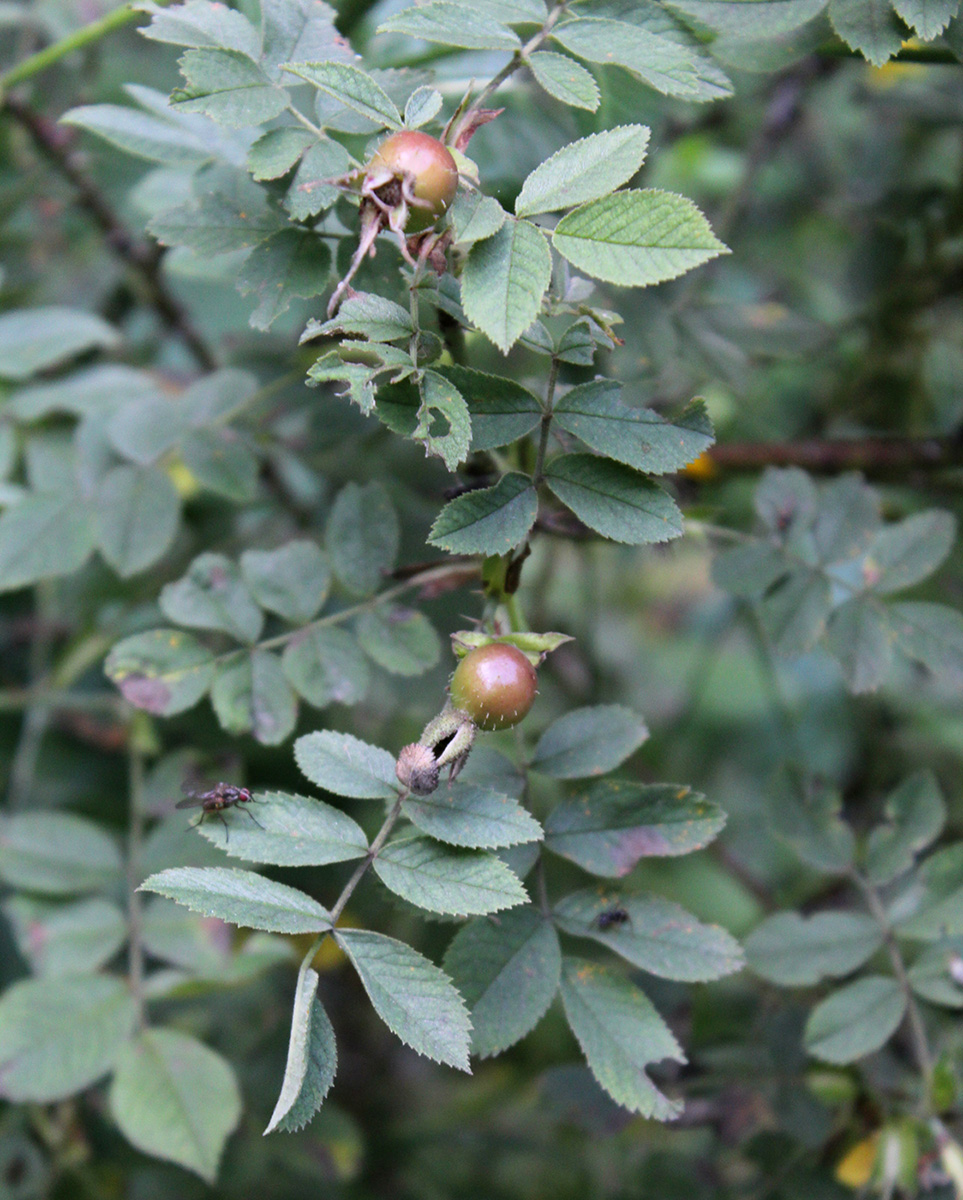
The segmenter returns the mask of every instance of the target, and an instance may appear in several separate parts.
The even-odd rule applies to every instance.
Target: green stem
[[[40,73],[67,56],[92,44],[139,18],[143,14],[126,4],[63,38],[12,67],[0,77],[0,102],[10,89]],[[170,0],[158,0],[162,5]]]
[[[935,1066],[922,1016],[910,983],[898,942],[885,909],[875,888],[859,871],[851,869],[850,877],[863,896],[870,913],[880,929],[894,975],[904,995],[906,1004],[906,1020],[914,1058],[924,1084],[924,1092],[920,1105],[925,1115],[929,1115],[932,1098],[932,1086]]]
[[[407,788],[398,797],[380,829],[371,844],[365,856],[358,865],[346,884],[330,912],[331,928],[325,930],[319,934],[303,959],[299,974],[299,980],[318,952],[326,937],[332,933],[350,898],[382,849],[401,813],[401,806],[409,794]]]
[[[541,29],[523,46],[516,52],[505,66],[489,81],[448,134],[446,141],[451,145],[457,145],[458,139],[462,132],[470,127],[474,118],[489,98],[521,67],[525,64],[527,59],[549,36],[552,29],[566,8],[567,0],[563,0],[549,14]]]
[[[548,448],[550,434],[553,417],[554,398],[560,364],[558,359],[553,355],[546,390],[546,397],[541,420],[540,435],[533,475],[533,482],[536,487],[542,482],[544,464]]]
[[[375,596],[332,614],[319,618],[300,628],[288,631],[259,643],[257,648],[263,650],[275,649],[285,645],[294,638],[316,629],[339,624],[393,599],[414,588],[455,575],[465,573],[465,562],[443,563],[423,571]],[[228,651],[215,661],[223,661],[237,651]]]

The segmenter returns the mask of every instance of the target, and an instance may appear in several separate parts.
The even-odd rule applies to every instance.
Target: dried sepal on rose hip
[[[397,235],[403,256],[414,266],[409,237],[429,232],[452,204],[458,185],[458,168],[449,150],[436,138],[418,131],[402,130],[391,135],[380,144],[365,167],[333,182],[361,194],[359,243],[347,272],[335,291],[328,306],[329,318],[334,315],[364,257],[374,253],[374,243],[379,233],[388,228]],[[428,235],[415,249],[416,253],[429,255],[438,239]]]
[[[431,747],[416,742],[404,747],[398,757],[396,765],[396,774],[400,783],[416,795],[423,796],[428,795],[435,791],[438,785],[440,768]]]

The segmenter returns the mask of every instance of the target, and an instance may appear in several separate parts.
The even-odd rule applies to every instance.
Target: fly
[[[225,783],[220,781],[216,786],[205,792],[192,791],[182,800],[175,805],[177,809],[200,807],[202,811],[198,820],[191,823],[190,827],[198,827],[209,815],[215,815],[220,819],[226,830],[225,842],[229,841],[229,827],[223,815],[225,809],[237,807],[255,802],[250,790]],[[264,828],[249,808],[243,808],[259,828]]]
[[[596,926],[601,930],[607,930],[621,927],[630,921],[630,915],[624,908],[618,907],[613,907],[598,914],[595,920]]]

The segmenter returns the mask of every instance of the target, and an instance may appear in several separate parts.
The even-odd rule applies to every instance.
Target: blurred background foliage
[[[726,831],[702,854],[641,864],[632,877],[742,937],[777,909],[850,908],[853,899],[839,881],[802,864],[770,830],[771,809],[785,802],[776,776],[790,762],[841,790],[845,816],[860,833],[880,818],[884,796],[913,770],[932,768],[948,802],[947,837],[963,835],[963,675],[900,663],[874,694],[848,695],[838,664],[821,647],[792,660],[774,657],[753,606],[716,588],[710,575],[716,527],[751,530],[759,464],[747,444],[872,437],[960,439],[963,422],[963,98],[958,64],[910,61],[875,66],[833,50],[802,49],[765,73],[733,68],[734,97],[701,107],[664,99],[622,74],[597,71],[603,99],[596,114],[565,109],[524,81],[498,95],[506,111],[471,142],[484,187],[509,208],[525,174],[564,143],[624,121],[652,126],[644,183],[693,197],[733,253],[672,284],[624,294],[600,284],[595,298],[625,318],[604,365],[633,400],[661,408],[704,396],[722,449],[679,476],[675,486],[691,523],[685,539],[648,551],[541,537],[526,568],[521,598],[532,629],[562,629],[576,638],[552,657],[527,734],[575,706],[614,701],[643,713],[652,734],[630,768],[643,780],[684,779],[728,812]],[[665,1127],[624,1114],[593,1083],[558,1012],[511,1052],[462,1078],[413,1056],[377,1022],[336,950],[325,959],[320,989],[339,1032],[341,1063],[331,1102],[302,1134],[261,1138],[285,1060],[292,967],[287,959],[242,986],[198,985],[195,1003],[170,1002],[177,1023],[225,1054],[238,1070],[246,1109],[215,1188],[129,1148],[92,1097],[45,1106],[0,1107],[0,1198],[65,1197],[323,1196],[534,1200],[843,1197],[868,1184],[880,1134],[913,1140],[897,1122],[912,1066],[903,1037],[852,1067],[824,1066],[805,1056],[801,1030],[818,989],[780,990],[749,972],[698,988],[657,981],[648,989],[687,1047],[690,1063],[662,1082],[687,1102],[681,1121]],[[3,703],[69,653],[86,654],[91,681],[110,642],[154,622],[157,583],[178,578],[194,554],[212,545],[233,554],[256,542],[321,529],[333,497],[346,481],[384,480],[403,517],[401,563],[423,561],[426,532],[449,480],[441,465],[334,396],[305,390],[297,334],[317,304],[296,302],[267,335],[250,330],[230,257],[212,267],[174,252],[165,275],[201,335],[265,382],[287,375],[265,409],[260,434],[275,455],[269,486],[252,504],[232,508],[182,483],[187,520],[173,551],[156,570],[123,583],[95,564],[68,582],[6,597],[0,606],[0,767],[13,805],[81,812],[120,832],[126,821],[124,732],[109,715]],[[20,122],[0,115],[0,242],[4,307],[59,304],[99,311],[123,330],[126,360],[181,385],[196,369],[182,341],[163,328],[69,181],[38,150]],[[129,26],[48,71],[26,90],[30,104],[50,119],[81,103],[123,102],[129,80],[168,92],[176,80],[174,49],[143,39]],[[149,785],[151,811],[166,815],[186,758],[259,786],[299,788],[289,749],[225,736],[205,705],[159,727],[163,755]],[[415,680],[383,676],[357,709],[328,709],[324,724],[394,748],[412,740],[438,705],[448,662]],[[433,68],[448,103],[502,61],[488,52],[445,56],[373,29],[398,4],[343,0],[339,25],[369,62]],[[859,467],[878,488],[884,514],[893,520],[936,506],[961,515],[960,465],[877,461],[870,451],[805,463],[823,473]],[[59,132],[126,227],[139,236],[168,178],[101,142]],[[111,10],[98,0],[40,0],[0,6],[0,54],[7,65]],[[963,555],[957,544],[944,567],[912,595],[958,607],[963,599]],[[438,960],[452,930],[444,923],[421,925],[399,907],[390,930]],[[474,598],[456,591],[423,600],[423,609],[446,634],[476,611]],[[963,1044],[956,1016],[928,1010],[955,1087]],[[905,1194],[955,1195],[948,1178],[917,1158]],[[27,972],[8,925],[1,924],[0,985]],[[188,863],[204,857],[179,816],[159,826]],[[198,921],[195,955],[224,955],[223,931]],[[515,378],[539,380],[543,362],[516,350]],[[502,356],[478,336],[473,365],[501,370]],[[362,927],[379,897],[360,892],[348,917]],[[594,369],[563,366],[564,383],[589,380]],[[299,733],[318,722],[303,711]],[[395,271],[388,254],[373,269]]]

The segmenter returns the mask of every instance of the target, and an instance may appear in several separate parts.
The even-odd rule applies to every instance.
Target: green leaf
[[[339,143],[327,140],[319,142],[310,148],[304,156],[290,185],[283,203],[293,220],[304,221],[333,206],[341,193],[330,181],[345,174],[350,169],[350,160],[347,153]]]
[[[375,122],[379,127],[388,126],[394,129],[400,129],[403,123],[400,113],[395,103],[379,84],[363,71],[346,63],[329,62],[303,62],[283,64],[282,69],[304,80],[350,109]]]
[[[467,457],[471,441],[471,420],[466,402],[456,387],[448,379],[434,371],[426,370],[422,377],[422,402],[417,413],[417,424],[410,437],[423,443],[427,453],[441,458],[449,470],[453,471]]]
[[[683,534],[682,516],[672,498],[650,479],[627,466],[588,454],[565,454],[550,461],[545,469],[545,479],[554,494],[585,524],[611,540],[637,545],[667,541]]]
[[[287,1061],[281,1091],[270,1120],[264,1132],[269,1133],[277,1129],[287,1132],[293,1132],[305,1126],[319,1109],[334,1080],[337,1066],[337,1049],[333,1027],[317,995],[319,976],[313,969],[305,968],[299,973],[293,1009]]]
[[[317,614],[327,597],[331,581],[331,573],[326,557],[313,540],[298,539],[290,541],[275,549],[266,551],[248,550],[241,555],[239,562],[242,577],[252,595],[262,607],[297,625],[306,624]]]
[[[888,883],[912,867],[916,855],[940,835],[946,820],[946,807],[936,778],[930,770],[924,770],[911,775],[888,795],[884,810],[885,822],[871,831],[866,846],[866,875],[875,886]]]
[[[866,976],[831,994],[817,1005],[806,1024],[804,1042],[808,1052],[823,1061],[840,1064],[853,1062],[879,1049],[897,1029],[905,1012],[906,1000],[897,980],[880,976]]]
[[[756,512],[769,530],[778,535],[780,541],[791,541],[813,523],[817,510],[818,499],[814,483],[806,472],[798,468],[779,468],[767,467],[758,486],[754,500]]]
[[[930,855],[919,867],[910,888],[894,904],[891,919],[902,936],[925,941],[934,941],[963,934],[963,843],[956,842]]]
[[[832,612],[827,623],[826,634],[827,646],[840,663],[849,690],[857,695],[876,690],[888,676],[892,663],[892,646],[888,622],[879,604],[871,598],[858,596],[846,601]]]
[[[134,1028],[135,1005],[124,979],[101,975],[82,975],[52,979],[26,980],[12,984],[0,998],[0,1097],[13,1102],[48,1103],[66,1098],[89,1087],[113,1068],[117,1055]]]
[[[823,979],[848,975],[872,957],[882,944],[882,934],[875,920],[863,914],[847,912],[820,912],[807,917],[795,912],[781,912],[767,918],[756,927],[745,943],[747,964],[758,976],[785,987],[816,985]]]
[[[667,1099],[654,1085],[644,1071],[649,1064],[667,1059],[684,1063],[685,1058],[676,1040],[645,994],[622,976],[599,964],[580,959],[564,958],[562,966],[561,993],[568,1022],[580,1045],[593,1075],[606,1092],[618,1103],[631,1111],[660,1120],[669,1120],[678,1115],[683,1105]]]
[[[148,230],[162,245],[187,247],[200,256],[205,257],[252,248],[284,227],[281,216],[260,199],[246,196],[244,201],[215,192],[203,193],[198,200],[165,210],[149,223]]]
[[[277,745],[285,741],[293,731],[297,715],[297,701],[284,675],[279,658],[266,651],[255,650],[251,653],[242,652],[218,666],[211,692],[211,700],[220,725],[226,732],[236,735],[250,731],[261,744]]]
[[[332,626],[306,630],[288,642],[282,657],[282,665],[287,679],[301,696],[318,709],[334,703],[350,705],[360,702],[367,692],[370,682],[370,668],[356,641],[344,630]]]
[[[446,952],[444,965],[470,1009],[472,1025],[472,1052],[486,1058],[500,1053],[528,1034],[543,1017],[558,990],[561,967],[561,956],[557,934],[551,924],[533,906],[514,908],[494,920],[476,919],[460,929]]]
[[[137,110],[130,107],[108,104],[75,107],[60,117],[60,123],[72,125],[91,132],[127,153],[154,162],[177,167],[195,167],[213,158],[211,146],[185,123]]]
[[[865,551],[874,532],[880,526],[879,496],[875,489],[871,488],[858,473],[852,472],[841,476],[821,488],[812,529],[812,536],[819,561],[823,563],[847,563]]]
[[[429,838],[414,834],[388,842],[373,862],[374,871],[389,890],[418,907],[434,912],[464,916],[494,912],[527,902],[527,896],[517,876],[496,857],[480,851],[447,849]]]
[[[214,675],[214,656],[193,637],[179,630],[159,629],[125,639],[113,647],[105,662],[104,672],[120,690],[127,701],[137,707],[161,716],[168,716],[189,709],[207,692]]]
[[[421,1055],[469,1072],[470,1021],[463,1000],[445,973],[403,942],[371,932],[340,929],[334,933],[336,941],[352,962],[377,1013],[400,1039]]]
[[[554,404],[554,419],[564,429],[601,454],[644,472],[659,474],[672,472],[693,461],[714,443],[714,433],[702,403],[696,401],[675,419],[666,419],[649,409],[636,409],[622,403],[619,397],[622,386],[610,380],[598,379],[574,388]]]
[[[145,396],[137,396],[119,407],[107,421],[106,432],[111,446],[123,457],[143,466],[150,465],[178,444],[189,428],[189,416],[185,403],[149,394]]]
[[[539,314],[544,294],[551,280],[552,262],[550,250],[542,232],[531,223],[506,216],[504,223],[493,236],[473,245],[466,261],[461,281],[462,301],[467,318],[477,326],[506,354]]]
[[[832,596],[829,581],[823,572],[803,567],[790,574],[767,593],[761,605],[760,616],[767,637],[776,653],[789,657],[795,657],[811,650],[823,632],[832,607]]]
[[[99,548],[109,563],[124,579],[145,569],[164,555],[172,543],[179,523],[180,505],[178,495],[166,472],[157,469],[120,466],[112,469],[102,479],[94,498],[94,524]]]
[[[942,33],[946,26],[959,12],[959,0],[894,0],[893,6],[898,15],[911,27],[922,40],[927,41],[934,39]]]
[[[406,104],[404,114],[404,123],[407,128],[416,129],[426,124],[440,113],[443,102],[443,96],[435,88],[428,86],[423,86],[416,89],[409,98]]]
[[[261,125],[282,113],[291,101],[288,93],[277,85],[245,53],[223,49],[193,49],[187,51],[178,62],[188,86],[173,90],[169,104],[174,111],[203,114],[224,125],[238,128]]]
[[[601,888],[594,888],[571,893],[556,905],[552,914],[558,926],[569,935],[589,938],[607,946],[633,965],[656,976],[681,981],[705,981],[720,978],[742,968],[743,958],[738,942],[720,926],[702,924],[679,905],[655,896],[628,894]],[[608,925],[604,917],[614,911],[628,918]]]
[[[315,785],[336,795],[351,798],[396,799],[399,789],[395,771],[395,759],[386,751],[347,734],[326,730],[309,733],[296,740],[294,749],[296,762],[302,773]]]
[[[346,298],[335,317],[323,323],[311,321],[300,339],[302,343],[317,337],[341,333],[358,336],[377,342],[407,341],[415,334],[410,313],[399,304],[373,293],[356,292]]]
[[[0,879],[9,886],[35,892],[66,895],[94,891],[116,886],[122,877],[121,858],[114,838],[92,822],[70,813],[28,812],[7,815],[0,819]]]
[[[621,780],[598,781],[566,798],[552,810],[545,824],[547,847],[593,874],[608,877],[621,877],[629,873],[644,856],[678,856],[702,848],[714,839],[725,823],[725,817],[718,808],[687,787],[667,784],[643,785]]]
[[[364,856],[368,848],[367,840],[361,827],[346,814],[322,801],[295,794],[273,792],[255,792],[257,827],[250,818],[251,809],[230,808],[223,815],[229,831],[219,822],[206,821],[198,831],[213,844],[232,856],[252,862],[281,866],[315,866],[352,860]]]
[[[777,776],[772,789],[773,798],[769,811],[773,831],[788,843],[802,861],[820,871],[835,874],[845,873],[853,862],[854,840],[852,830],[841,817],[842,799],[838,791],[824,781],[811,779],[787,767]]]
[[[717,587],[738,597],[752,597],[763,594],[775,581],[788,573],[789,563],[781,550],[765,541],[750,541],[720,554],[714,559],[712,566],[712,578]]]
[[[165,585],[160,594],[159,604],[164,615],[178,624],[190,627],[223,631],[240,641],[254,643],[259,636],[263,626],[263,614],[255,603],[241,577],[238,567],[224,555],[205,552],[193,560],[186,575],[176,582]]]
[[[694,20],[697,26],[705,26],[708,30],[739,40],[762,38],[775,38],[794,31],[813,19],[826,7],[827,0],[754,0],[749,9],[744,0],[666,0],[666,8]]]
[[[260,464],[247,443],[232,427],[217,427],[193,430],[183,440],[180,449],[184,464],[202,487],[235,502],[244,503],[252,501],[256,497]]]
[[[202,868],[180,867],[162,871],[147,878],[139,889],[159,893],[205,916],[214,917],[244,927],[280,933],[316,933],[330,928],[330,917],[326,910],[302,891],[267,879],[253,872],[235,868],[213,867]]]
[[[931,1003],[953,1009],[963,1008],[963,989],[957,981],[955,975],[963,947],[960,938],[940,941],[926,948],[913,964],[907,973],[913,991]]]
[[[239,291],[246,296],[253,292],[258,296],[259,304],[250,318],[250,324],[257,329],[266,331],[277,318],[289,309],[292,299],[314,297],[326,289],[331,268],[331,253],[327,242],[307,230],[289,229],[276,234],[256,247],[241,269],[237,283]]]
[[[241,1097],[233,1069],[221,1056],[188,1035],[175,1029],[147,1029],[121,1050],[109,1098],[112,1116],[128,1141],[144,1153],[173,1162],[201,1176],[209,1185],[214,1183],[224,1144],[241,1117]]]
[[[456,245],[471,245],[494,235],[502,226],[506,218],[506,213],[497,200],[478,191],[464,191],[458,193],[450,209],[449,217],[453,234],[453,240]]]
[[[141,934],[144,948],[150,955],[175,966],[192,975],[207,979],[222,978],[229,968],[231,949],[228,939],[230,934],[223,922],[203,917],[161,896],[150,896],[143,905]]]
[[[650,132],[647,126],[640,125],[624,125],[580,139],[564,147],[538,166],[525,180],[515,203],[515,213],[522,218],[572,207],[606,196],[631,179],[640,168],[645,158]]]
[[[107,349],[117,346],[121,339],[112,326],[95,314],[58,306],[46,306],[0,313],[0,378],[21,380],[58,365],[86,351],[102,348]]]
[[[259,33],[241,12],[206,0],[193,0],[168,8],[161,7],[150,0],[142,0],[137,7],[142,11],[152,14],[151,24],[140,32],[149,39],[176,45],[203,48],[229,48],[256,58],[259,52]]]
[[[336,59],[345,60],[354,56],[351,47],[340,34],[335,24],[337,14],[334,8],[321,0],[265,0],[262,5],[263,23],[263,47],[261,57],[266,69],[277,68],[289,60],[306,61]]]
[[[45,579],[69,575],[81,567],[94,549],[94,534],[90,514],[74,492],[66,491],[29,494],[17,503],[6,508],[0,517],[0,593],[15,590]]]
[[[572,59],[564,55],[549,51],[538,51],[528,56],[527,63],[539,85],[553,97],[563,103],[595,112],[598,108],[600,97],[598,86],[590,72]]]
[[[475,6],[468,6],[447,0],[427,0],[427,2],[409,7],[394,14],[378,26],[377,33],[401,33],[424,40],[467,49],[514,50],[520,49],[521,41],[515,33]]]
[[[493,487],[473,490],[455,498],[441,510],[430,531],[429,543],[454,553],[467,554],[504,554],[525,540],[536,518],[538,509],[537,493],[528,476],[512,473],[504,476]]]
[[[472,451],[478,451],[496,448],[520,440],[537,426],[541,418],[542,410],[538,399],[531,391],[512,380],[462,366],[444,366],[437,372],[453,383],[466,399],[471,417]]]
[[[569,213],[560,220],[552,236],[554,247],[578,269],[593,277],[624,286],[645,286],[670,280],[728,251],[712,232],[706,219],[694,204],[684,197],[656,189],[622,191],[589,203]]]
[[[131,405],[142,399],[160,399],[157,384],[149,374],[120,364],[105,363],[74,370],[62,378],[47,382],[36,383],[19,388],[9,399],[5,411],[17,421],[33,422],[55,414],[66,414],[80,417],[102,414],[117,405]]]
[[[644,721],[629,709],[618,705],[599,705],[572,710],[558,719],[542,734],[530,763],[531,767],[555,778],[574,779],[604,774],[619,766],[647,740],[649,733]]]
[[[15,894],[2,903],[2,911],[12,927],[18,950],[35,975],[51,977],[95,972],[115,955],[127,939],[127,920],[117,905],[99,897],[67,903],[56,903]],[[0,876],[5,877],[3,844],[0,840]]]
[[[424,614],[414,609],[379,606],[362,614],[357,623],[356,632],[359,644],[372,660],[387,671],[404,676],[420,675],[437,663],[441,653],[441,641],[434,627]]]
[[[904,35],[894,13],[891,0],[829,0],[829,16],[835,31],[853,49],[861,53],[875,66],[881,66],[900,49]]]
[[[876,534],[863,565],[863,577],[869,587],[875,592],[884,594],[902,590],[927,578],[943,563],[953,546],[956,533],[956,523],[951,514],[942,510],[930,510],[885,527]]]
[[[410,796],[403,804],[403,812],[421,831],[446,844],[477,849],[495,849],[538,840],[543,837],[543,830],[534,817],[513,798],[489,787],[460,781],[442,783],[434,793],[423,797]]]
[[[376,591],[385,576],[395,565],[400,535],[398,518],[390,498],[380,483],[370,483],[363,486],[351,482],[340,491],[329,514],[325,531],[325,544],[334,573],[350,592],[365,596]]]
[[[337,350],[326,353],[308,370],[309,386],[326,381],[344,381],[347,386],[339,395],[348,397],[367,415],[374,411],[376,382],[380,375],[391,371],[391,383],[400,381],[411,375],[415,365],[408,352],[395,346],[370,342],[361,344],[353,340],[343,341]],[[413,420],[411,425],[403,430],[404,436],[409,436],[414,424]]]
[[[269,130],[256,140],[248,152],[246,164],[254,179],[260,181],[277,179],[287,174],[301,158],[306,149],[316,142],[315,134],[298,126],[284,126]]]
[[[719,67],[710,59],[688,45],[669,37],[662,37],[639,26],[625,22],[593,18],[574,18],[557,25],[552,31],[552,37],[573,54],[587,61],[622,67],[662,94],[699,102],[720,99],[732,94],[731,83]]]
[[[963,616],[957,610],[938,604],[919,602],[906,602],[892,605],[889,609],[891,628],[900,651],[908,657],[924,664],[938,679],[945,680],[950,687],[963,688]]]

